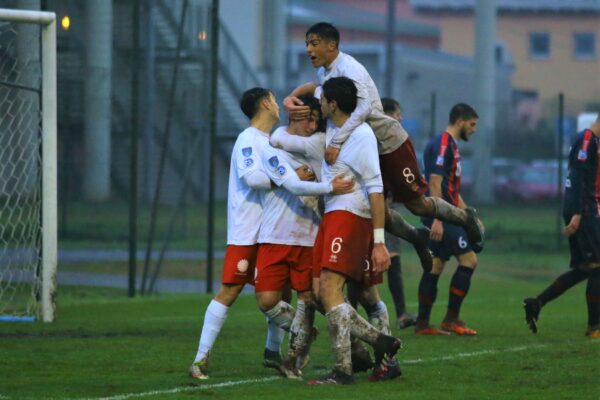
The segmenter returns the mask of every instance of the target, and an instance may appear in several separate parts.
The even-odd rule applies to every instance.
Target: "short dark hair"
[[[328,80],[322,85],[323,95],[328,101],[336,101],[339,109],[345,113],[350,114],[354,111],[357,105],[357,89],[355,83],[350,79],[346,77],[336,77]]]
[[[259,87],[255,87],[248,90],[244,92],[241,98],[240,103],[240,107],[244,114],[250,119],[254,118],[258,111],[259,110],[260,102],[271,95],[271,91],[267,89]]]
[[[311,111],[318,111],[319,115],[319,118],[317,122],[317,131],[321,132],[325,130],[325,122],[322,116],[322,112],[319,100],[311,94],[304,94],[297,97],[302,101],[304,105],[309,106]]]
[[[451,110],[449,116],[449,124],[455,124],[459,119],[466,120],[477,118],[480,118],[476,112],[472,107],[465,103],[459,103],[454,105]]]
[[[381,98],[381,100],[383,108],[384,113],[388,114],[393,112],[397,110],[401,110],[401,108],[399,102],[394,99],[387,97],[383,97],[385,98]]]
[[[320,22],[311,26],[306,32],[305,37],[308,37],[309,34],[316,34],[319,38],[324,39],[329,41],[333,41],[336,43],[336,47],[338,47],[340,42],[340,36],[339,32],[336,27],[332,24],[327,22]]]

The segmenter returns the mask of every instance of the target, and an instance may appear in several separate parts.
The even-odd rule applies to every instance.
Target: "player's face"
[[[274,119],[279,120],[279,107],[275,98],[273,94],[271,92],[267,101],[268,108],[272,115],[273,115]]]
[[[331,103],[328,102],[323,93],[321,93],[321,97],[320,99],[322,115],[324,119],[330,118],[332,115],[332,110]]]
[[[389,113],[388,115],[393,118],[400,122],[403,120],[400,108],[396,108],[393,112]]]
[[[317,129],[320,116],[320,112],[316,110],[312,110],[310,116],[305,119],[298,122],[300,128],[300,132],[301,136],[306,136],[304,137],[310,136],[315,133]]]
[[[473,134],[475,134],[477,126],[478,120],[478,119],[473,118],[475,119],[462,120],[462,124],[460,132],[460,138],[465,141],[468,141]]]
[[[337,49],[335,41],[328,41],[319,37],[315,34],[309,34],[306,38],[306,43],[307,53],[314,68],[318,68],[322,66],[326,67],[330,65],[337,55]]]

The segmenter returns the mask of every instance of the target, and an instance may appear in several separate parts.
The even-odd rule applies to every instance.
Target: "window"
[[[551,42],[549,33],[544,33],[536,32],[534,33],[530,33],[529,38],[529,56],[534,59],[550,59],[550,48]]]
[[[576,59],[592,59],[596,57],[596,48],[595,33],[584,32],[586,33],[573,33],[573,57]]]

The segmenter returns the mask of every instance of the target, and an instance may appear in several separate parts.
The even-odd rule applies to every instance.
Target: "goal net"
[[[0,9],[0,321],[25,321],[40,318],[48,322],[54,320],[54,306],[57,247],[56,230],[56,43],[54,13]]]

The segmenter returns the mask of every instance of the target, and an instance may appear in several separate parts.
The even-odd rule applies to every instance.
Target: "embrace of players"
[[[195,379],[208,379],[210,353],[232,306],[246,284],[254,285],[257,305],[267,319],[267,338],[264,351],[264,365],[291,379],[302,379],[302,368],[309,362],[311,345],[318,333],[313,323],[320,313],[326,319],[334,365],[328,374],[307,382],[313,385],[354,383],[354,373],[370,370],[369,381],[390,380],[402,375],[396,354],[401,347],[400,339],[392,336],[387,308],[377,291],[384,272],[393,266],[388,278],[396,310],[396,327],[403,328],[414,325],[417,335],[477,335],[458,316],[484,243],[484,228],[474,209],[468,206],[460,194],[461,168],[459,141],[468,141],[477,129],[478,115],[474,109],[463,102],[451,108],[447,130],[430,140],[424,152],[425,176],[421,174],[411,139],[401,125],[400,106],[387,98],[385,110],[377,89],[367,70],[357,60],[339,50],[339,32],[332,24],[321,22],[310,27],[306,33],[307,52],[313,67],[317,68],[317,80],[297,87],[282,101],[290,119],[288,125],[273,129],[279,121],[279,108],[271,90],[253,87],[244,93],[239,104],[251,125],[238,136],[232,152],[229,178],[227,247],[223,266],[222,287],[206,309],[197,352],[188,372]],[[567,191],[568,221],[573,268],[537,298],[524,300],[528,323],[535,333],[540,307],[577,283],[588,278],[589,336],[600,337],[599,315],[600,299],[600,160],[600,121],[583,135],[570,159],[570,186]],[[389,247],[391,235],[405,240],[413,245],[422,266],[417,317],[406,312],[398,249]],[[430,324],[430,313],[437,296],[438,279],[451,255],[459,262],[450,282],[447,312],[439,327]],[[424,227],[415,227],[407,223],[392,203],[402,203],[412,213],[421,217]],[[367,319],[356,313],[358,302],[365,308]],[[287,349],[282,353],[281,345],[287,331],[289,337]],[[298,295],[295,309],[291,303],[291,291]]]

